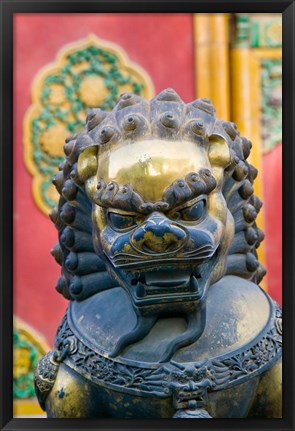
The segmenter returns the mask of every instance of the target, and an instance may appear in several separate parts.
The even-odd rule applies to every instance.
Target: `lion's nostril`
[[[176,250],[179,246],[179,241],[175,238],[169,237],[169,238],[154,236],[153,237],[145,239],[142,244],[145,251],[161,253]]]
[[[182,247],[187,239],[187,232],[179,226],[162,217],[154,217],[147,221],[144,226],[140,226],[134,233],[131,240],[134,247],[138,250],[146,253],[161,254],[174,252]]]

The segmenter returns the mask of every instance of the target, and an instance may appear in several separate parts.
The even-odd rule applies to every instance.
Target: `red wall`
[[[264,188],[265,229],[267,279],[266,277],[269,294],[280,304],[282,304],[282,144],[278,144],[274,149],[263,156],[263,168],[264,174],[263,178]]]
[[[131,60],[145,69],[151,77],[157,93],[168,86],[174,88],[187,103],[195,97],[194,80],[192,25],[192,16],[187,14],[16,14],[14,18],[14,222],[14,313],[24,320],[45,336],[49,344],[52,344],[57,327],[64,312],[67,302],[55,291],[54,286],[61,270],[49,253],[57,238],[57,232],[49,219],[37,209],[31,193],[32,179],[25,167],[23,159],[23,123],[24,115],[31,102],[30,89],[34,77],[41,68],[54,61],[57,53],[63,45],[85,38],[90,32],[101,38],[118,44],[126,51]]]

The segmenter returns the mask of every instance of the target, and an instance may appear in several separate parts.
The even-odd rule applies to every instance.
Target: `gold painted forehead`
[[[201,169],[211,167],[208,159],[206,150],[196,143],[188,141],[172,141],[166,140],[154,139],[144,141],[119,143],[110,150],[107,145],[99,148],[99,164],[97,173],[98,179],[102,178],[107,183],[114,181],[121,185],[126,184],[130,184],[136,192],[140,194],[145,201],[154,201],[161,200],[164,192],[176,179],[185,177],[190,172],[197,172]]]

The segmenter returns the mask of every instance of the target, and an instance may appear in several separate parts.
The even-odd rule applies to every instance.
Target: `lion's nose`
[[[145,224],[139,227],[134,233],[132,238],[132,242],[135,247],[143,251],[150,253],[170,253],[177,250],[182,247],[187,237],[186,233],[183,229],[167,219],[160,216],[154,216],[148,220]]]

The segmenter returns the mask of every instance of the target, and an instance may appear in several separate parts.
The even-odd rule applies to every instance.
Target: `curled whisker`
[[[213,256],[214,252],[215,251],[209,251],[211,252],[202,253],[195,255],[191,255],[190,254],[189,259],[193,260],[194,259],[200,259],[204,260]]]
[[[183,256],[186,258],[192,259],[197,258],[205,258],[210,257],[214,254],[214,250],[206,250],[208,251],[196,252],[195,254],[191,254],[187,256]]]
[[[195,254],[198,255],[199,253],[203,253],[208,251],[209,252],[214,251],[214,248],[211,246],[203,246],[203,247],[186,252],[183,253],[184,256],[190,256]]]
[[[154,267],[155,265],[162,264],[180,264],[178,265],[185,264],[189,265],[192,264],[197,264],[201,263],[206,259],[212,257],[214,251],[210,252],[205,255],[190,256],[186,257],[172,258],[164,258],[160,260],[131,260],[124,259],[122,258],[112,262],[121,267],[125,267],[126,269],[135,267],[136,268],[140,262],[141,268],[142,269],[150,267]]]
[[[138,264],[136,263],[140,263],[143,261],[136,259],[131,259],[122,258],[118,259],[114,259],[113,262],[116,264],[121,265],[123,261],[123,264],[127,264],[131,263],[130,264],[134,263]]]
[[[118,253],[113,256],[111,256],[109,257],[113,260],[117,260],[118,256],[120,258],[126,258],[126,259],[130,258],[143,259],[144,257],[144,256],[129,254],[122,253]]]

